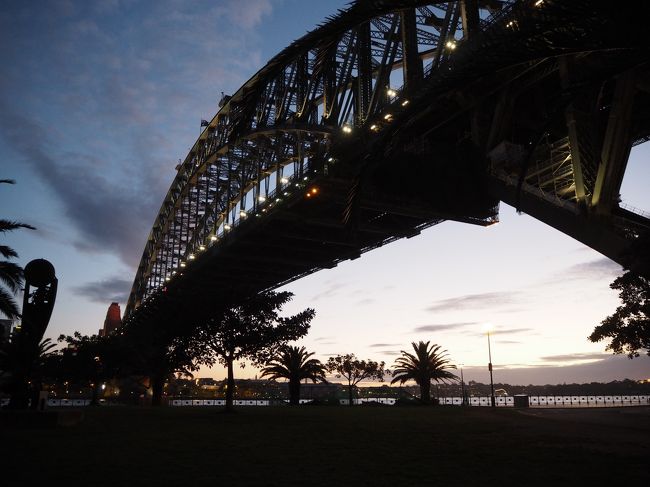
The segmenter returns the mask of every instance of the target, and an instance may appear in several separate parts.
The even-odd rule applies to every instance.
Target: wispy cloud
[[[583,262],[570,266],[554,274],[549,278],[542,281],[539,285],[545,286],[549,284],[560,284],[568,281],[581,280],[596,280],[605,279],[612,280],[624,271],[620,265],[606,257],[602,257],[591,261]]]
[[[561,274],[564,278],[583,279],[613,278],[622,272],[622,267],[617,263],[607,258],[603,257],[595,260],[576,264],[565,269]]]
[[[313,340],[316,342],[327,342],[331,341],[335,339],[335,337],[329,336],[325,336],[323,337],[318,337]]]
[[[391,350],[383,350],[381,351],[377,351],[376,353],[388,356],[396,356],[401,355],[401,351]]]
[[[74,292],[89,299],[91,302],[103,303],[107,305],[112,302],[125,303],[131,286],[131,281],[125,280],[121,278],[112,278],[95,282],[91,282],[84,285],[73,288]]]
[[[517,292],[488,292],[490,293],[469,294],[441,300],[437,301],[432,305],[426,308],[427,311],[436,312],[455,310],[479,309],[505,307],[517,303],[520,297],[521,293]]]
[[[459,323],[435,324],[419,326],[413,329],[412,333],[433,332],[438,332],[450,330],[454,330],[468,327],[477,325],[477,322],[461,322]]]
[[[14,149],[20,153],[39,175],[57,194],[63,203],[67,215],[77,226],[84,238],[73,242],[78,249],[86,251],[105,251],[114,252],[130,265],[137,264],[143,243],[142,230],[138,231],[148,220],[152,220],[157,203],[140,192],[127,191],[124,186],[112,184],[98,172],[98,166],[108,165],[108,162],[86,157],[77,153],[67,153],[64,164],[50,154],[57,151],[52,149],[52,138],[47,130],[38,123],[19,114],[0,102],[0,110],[4,113],[0,120],[0,129],[5,139]]]
[[[570,354],[552,355],[548,356],[540,357],[541,360],[551,362],[565,362],[586,361],[603,360],[607,359],[611,355],[602,353],[573,353],[575,354]]]
[[[401,344],[389,343],[377,343],[369,345],[370,348],[382,348],[387,347],[398,346]]]
[[[55,193],[80,238],[71,237],[77,250],[113,253],[133,268],[139,260],[147,234],[174,173],[175,160],[183,158],[198,133],[199,118],[210,118],[216,110],[220,89],[230,93],[261,66],[254,28],[272,12],[271,0],[226,0],[222,2],[162,0],[145,4],[124,0],[103,0],[96,2],[69,0],[37,6],[12,4],[0,14],[0,29],[13,42],[4,44],[0,50],[6,67],[0,80],[0,144],[11,153],[2,153],[15,172],[28,168]]]
[[[333,297],[334,296],[341,292],[342,289],[349,285],[343,283],[332,283],[320,292],[315,295],[311,298],[311,301],[317,301],[321,299]]]
[[[520,328],[498,328],[490,332],[491,335],[505,335],[525,333],[536,332],[533,328],[522,327]]]

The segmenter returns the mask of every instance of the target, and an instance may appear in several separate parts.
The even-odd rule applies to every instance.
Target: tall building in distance
[[[110,334],[115,330],[121,326],[121,312],[119,304],[116,302],[114,302],[109,306],[104,323],[103,328],[99,330],[99,336],[106,336]]]

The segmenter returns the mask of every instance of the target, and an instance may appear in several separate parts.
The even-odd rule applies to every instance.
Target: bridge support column
[[[587,206],[587,194],[583,169],[584,162],[581,140],[582,132],[579,128],[579,116],[574,102],[571,102],[565,111],[565,116],[568,134],[575,189],[576,201],[581,209],[586,210]],[[566,56],[559,59],[559,68],[563,89],[568,90],[570,85],[569,61]]]
[[[461,16],[464,36],[465,39],[471,39],[474,34],[479,31],[479,24],[480,16],[479,18],[478,0],[461,0],[460,3]]]
[[[419,56],[418,51],[417,26],[415,9],[408,9],[400,12],[402,48],[403,54],[403,72],[405,92],[408,93],[416,89],[423,77],[423,71],[422,62]]]
[[[357,43],[358,75],[356,81],[356,89],[355,96],[357,120],[357,124],[363,124],[368,117],[370,108],[372,85],[372,71],[371,42],[370,23],[365,21],[357,30],[358,41]]]
[[[635,77],[632,70],[621,75],[617,81],[606,130],[594,189],[591,203],[598,214],[611,214],[612,207],[617,203],[618,195],[631,149],[631,126],[633,107],[633,101],[635,93]]]

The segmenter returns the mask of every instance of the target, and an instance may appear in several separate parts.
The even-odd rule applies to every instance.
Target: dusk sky
[[[272,56],[347,4],[339,0],[169,0],[35,1],[4,0],[0,9],[0,178],[16,179],[17,185],[0,187],[1,217],[33,224],[38,231],[21,230],[1,238],[19,252],[21,266],[35,258],[48,258],[56,268],[60,288],[47,337],[74,333],[94,334],[101,327],[109,304],[118,300],[123,308],[149,231],[175,173],[174,166],[184,157],[200,132],[200,119],[212,119],[222,92],[232,94]],[[618,265],[567,236],[503,204],[499,224],[486,228],[451,222],[442,223],[409,240],[403,240],[286,286],[295,296],[286,313],[313,306],[317,313],[308,336],[300,342],[324,359],[334,354],[355,352],[359,357],[392,362],[413,341],[430,340],[447,349],[454,364],[463,364],[466,379],[489,382],[486,335],[481,330],[483,322],[493,323],[492,349],[495,381],[528,384],[650,378],[650,358],[645,356],[632,360],[604,352],[605,343],[592,344],[586,338],[600,321],[615,310],[619,300],[608,284],[622,271]],[[650,212],[650,145],[634,148],[621,193],[625,204]],[[217,367],[198,374],[223,378],[225,373]],[[257,371],[250,367],[237,372],[239,377],[253,377]]]

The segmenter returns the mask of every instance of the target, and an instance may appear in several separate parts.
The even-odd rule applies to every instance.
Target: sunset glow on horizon
[[[346,5],[348,1],[308,2],[281,0],[158,2],[154,5],[115,1],[88,2],[72,1],[40,4],[13,2],[3,6],[0,24],[6,42],[0,44],[0,55],[6,68],[0,78],[0,158],[3,162],[0,178],[16,179],[17,185],[0,188],[2,217],[35,225],[37,231],[21,230],[3,236],[3,242],[19,251],[21,266],[35,258],[46,258],[54,264],[59,280],[58,298],[46,338],[77,332],[96,334],[112,301],[120,302],[122,313],[150,227],[175,174],[175,165],[184,158],[200,132],[200,121],[216,114],[221,93],[233,93],[279,51]],[[462,363],[465,379],[489,383],[485,324],[489,323],[495,382],[534,384],[650,378],[650,356],[630,360],[605,351],[606,343],[590,343],[586,336],[619,305],[617,293],[608,287],[622,267],[584,245],[502,202],[499,224],[486,228],[446,220],[413,238],[405,238],[282,287],[296,295],[284,311],[289,315],[310,306],[317,311],[308,336],[299,342],[323,361],[335,354],[353,353],[362,358],[385,361],[388,366],[416,340],[432,341],[448,351],[452,363]],[[622,202],[638,211],[650,211],[650,142],[633,148],[621,192]],[[305,195],[315,204],[327,197],[325,187],[309,186]],[[236,378],[254,378],[259,371],[250,365],[235,371]],[[196,374],[222,379],[226,372],[219,367]]]

